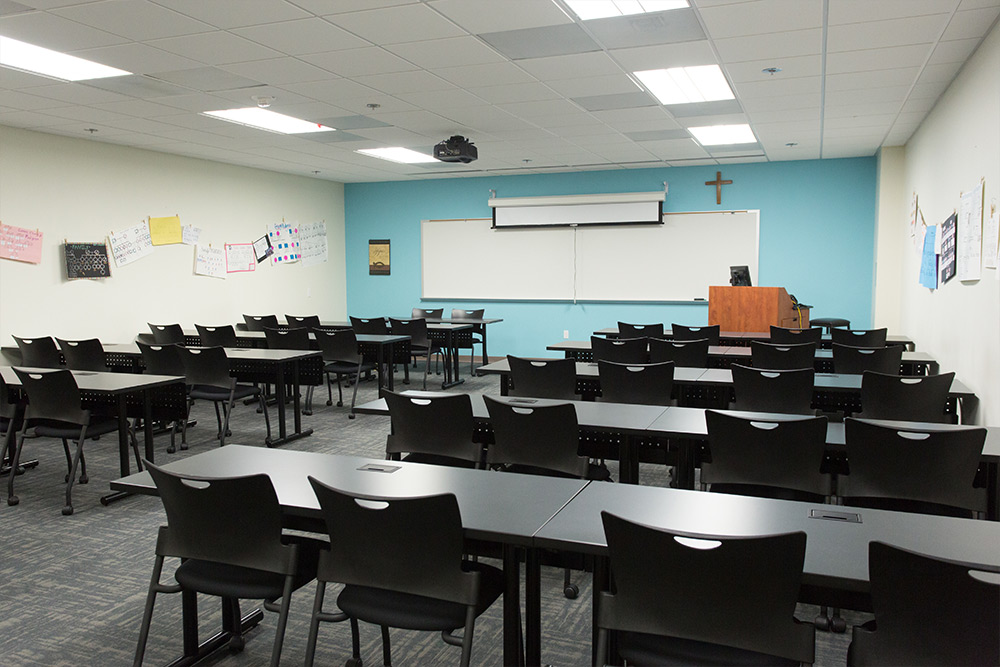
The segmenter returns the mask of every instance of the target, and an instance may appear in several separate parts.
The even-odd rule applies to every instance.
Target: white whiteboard
[[[754,282],[758,284],[759,211],[737,211],[733,212],[665,213],[663,225],[624,225],[603,227],[490,229],[490,220],[443,220],[422,222],[422,296],[428,299],[479,299],[616,301],[689,301],[708,298],[708,286],[728,284],[730,265],[748,265]]]

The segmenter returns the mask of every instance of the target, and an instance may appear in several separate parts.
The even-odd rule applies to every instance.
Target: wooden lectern
[[[746,332],[768,332],[771,325],[790,328],[809,327],[809,308],[805,307],[797,309],[785,289],[779,287],[724,286],[709,286],[709,306],[708,325],[719,324],[722,331]]]

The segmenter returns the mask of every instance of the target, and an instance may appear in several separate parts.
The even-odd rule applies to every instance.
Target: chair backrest
[[[866,330],[860,330],[841,328],[831,328],[831,342],[843,345],[848,345],[856,347],[882,347],[886,345],[887,335],[887,329],[885,328]]]
[[[648,527],[602,511],[611,569],[616,591],[600,593],[597,623],[599,627],[693,640],[767,654],[805,663],[814,662],[815,626],[795,620],[794,614],[799,592],[807,538],[803,532],[755,537],[727,537],[679,533]]]
[[[986,437],[987,429],[957,427],[953,430],[922,431],[917,428],[892,428],[849,417],[845,422],[845,433],[848,474],[838,476],[838,494],[847,504],[935,514],[966,516],[982,509],[980,499],[973,485]]]
[[[302,327],[285,329],[271,328],[265,328],[265,338],[269,349],[294,350],[311,350],[311,341],[308,328]]]
[[[632,324],[619,321],[618,326],[619,337],[624,338],[654,337],[662,337],[664,333],[664,323],[646,324]]]
[[[787,328],[770,325],[770,342],[777,344],[792,344],[813,342],[818,345],[821,342],[823,330],[821,327],[802,328]]]
[[[866,371],[873,371],[893,375],[899,375],[901,370],[901,363],[903,350],[903,346],[871,347],[858,347],[833,343],[832,348],[834,371],[839,374],[861,374]]]
[[[422,318],[408,319],[403,319],[389,318],[389,331],[394,335],[406,335],[410,337],[410,342],[411,346],[420,347],[429,347],[430,343],[428,338],[426,321]]]
[[[151,345],[140,341],[136,341],[137,346],[139,347],[146,373],[161,375],[169,375],[185,377],[184,365],[180,355],[180,345]]]
[[[146,467],[155,483],[166,513],[167,525],[160,528],[156,551],[159,555],[208,561],[285,574],[294,572],[293,550],[282,543],[282,513],[271,479],[264,473],[240,477],[214,478],[174,473],[146,461]]]
[[[736,494],[819,502],[831,493],[830,476],[821,472],[826,446],[827,419],[823,417],[806,417],[801,419],[776,421],[751,419],[708,409],[705,414],[708,431],[710,461],[702,461],[701,482],[710,485],[710,490]]]
[[[580,398],[576,393],[576,362],[572,359],[527,359],[508,355],[507,359],[510,367],[510,378],[513,385],[510,395],[569,400],[576,400]]]
[[[470,396],[466,394],[423,394],[419,396],[402,395],[386,390],[383,395],[389,410],[392,432],[387,436],[386,447],[387,454],[414,453],[448,457],[478,464],[482,463],[482,445],[474,442],[475,424]]]
[[[666,406],[671,404],[671,397],[673,386],[674,362],[664,362],[653,364],[624,364],[601,360],[598,365],[602,401],[608,402]]]
[[[443,308],[430,309],[416,308],[412,308],[411,315],[412,318],[443,318]]]
[[[297,316],[285,314],[285,318],[287,323],[290,328],[298,328],[302,327],[308,330],[319,328],[321,325],[321,321],[319,315]]]
[[[451,316],[452,319],[482,319],[484,316],[485,309],[473,309],[469,310],[463,309],[452,309]]]
[[[508,465],[519,471],[582,478],[586,477],[589,465],[588,458],[578,455],[579,443],[579,432],[575,406],[571,404],[560,404],[540,406],[511,405],[483,395],[490,415],[495,441],[487,448],[487,462],[491,465]]]
[[[951,421],[951,416],[944,412],[955,373],[951,372],[933,376],[904,376],[864,371],[862,379],[861,395],[862,413],[857,416],[862,418],[946,423]]]
[[[351,329],[341,329],[337,330],[316,330],[314,334],[318,346],[321,351],[324,362],[340,362],[354,364],[359,364],[361,357],[358,348],[358,344],[355,332]]]
[[[623,363],[641,364],[648,362],[648,347],[646,338],[607,338],[600,336],[591,336],[591,348],[594,361],[602,360]]]
[[[731,368],[735,397],[734,409],[739,410],[796,414],[815,414],[811,406],[815,376],[814,368],[782,370],[758,369],[735,364]]]
[[[720,325],[711,325],[696,327],[689,326],[672,323],[671,327],[674,340],[691,340],[708,339],[711,345],[718,345],[720,338]]]
[[[154,341],[158,344],[175,344],[184,345],[185,339],[182,327],[178,324],[170,324],[162,325],[147,323],[153,335]]]
[[[30,423],[36,420],[54,421],[77,425],[89,424],[89,411],[81,409],[81,397],[79,389],[71,371],[67,369],[59,369],[31,370],[13,367],[14,371],[21,383],[22,389],[29,399],[25,414],[25,420]]]
[[[278,328],[279,324],[276,315],[252,315],[244,314],[243,317],[248,331],[254,331],[261,332],[268,328]]]
[[[353,331],[357,334],[365,334],[384,335],[389,333],[388,325],[385,319],[380,317],[372,318],[362,318],[351,316],[349,317]]]
[[[758,341],[751,341],[752,364],[756,368],[785,370],[803,368],[814,368],[816,343],[780,344],[765,343]]]
[[[224,349],[220,347],[198,348],[177,347],[178,351],[183,362],[185,378],[188,385],[212,386],[230,389],[236,384],[236,379],[230,376],[229,361]]]
[[[233,325],[210,326],[204,325],[194,324],[199,334],[200,342],[201,346],[209,347],[213,347],[217,346],[234,348],[238,346],[236,332]]]
[[[1000,584],[995,571],[985,572],[964,564],[943,560],[874,541],[869,544],[869,571],[870,591],[876,626],[874,630],[856,625],[848,655],[848,664],[915,665],[1000,665]]]
[[[310,476],[309,481],[316,495],[330,535],[330,550],[321,552],[317,577],[321,580],[388,590],[469,605],[476,603],[480,573],[462,571],[464,541],[460,509],[453,493],[411,498],[389,498],[348,493],[326,485]]]
[[[51,337],[29,338],[21,338],[13,335],[21,354],[21,362],[23,366],[42,368],[58,368],[62,366],[59,353],[54,341]]]
[[[707,368],[710,343],[709,339],[684,340],[669,340],[654,338],[648,339],[649,359],[651,363],[657,363],[671,361],[678,367]]]
[[[66,363],[66,367],[72,370],[94,371],[105,372],[109,370],[107,365],[105,352],[99,339],[67,340],[56,338]]]

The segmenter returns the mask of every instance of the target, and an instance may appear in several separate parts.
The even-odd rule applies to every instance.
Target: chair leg
[[[352,658],[355,662],[354,664],[360,667],[361,663],[360,648],[360,641],[359,624],[356,618],[351,617],[350,620],[351,625],[352,647]]]
[[[129,429],[129,437],[132,449],[135,457],[137,470],[139,472],[143,471],[142,459],[139,451],[138,444],[134,429]]]
[[[355,418],[354,408],[355,408],[358,386],[360,384],[361,362],[360,360],[359,363],[358,368],[355,374],[356,380],[354,386],[352,397],[350,412],[348,416],[350,420]]]
[[[213,402],[217,419],[217,423],[219,430],[217,438],[220,440],[220,444],[223,444],[224,438],[223,425],[222,418],[220,414],[220,402]]]
[[[383,664],[387,667],[391,667],[391,652],[389,630],[388,626],[382,625],[381,629],[383,656]]]
[[[598,632],[598,641],[594,659],[594,667],[601,667],[607,663],[608,651],[608,639],[609,630],[601,627]]]
[[[337,373],[338,394],[338,398],[337,407],[343,407],[342,375],[343,374]],[[359,376],[355,378],[355,387],[360,380]]]
[[[269,414],[267,408],[266,401],[262,393],[260,397],[260,404],[261,410],[264,415],[266,430],[266,442],[270,442],[271,436],[271,430],[269,418]]]
[[[68,481],[72,468],[72,454],[69,448],[67,439],[64,438],[61,440],[65,457],[67,466],[67,472],[64,478],[64,481]]]
[[[314,660],[316,643],[318,638],[318,631],[325,593],[326,582],[321,581],[317,581],[316,593],[314,599],[313,611],[311,617],[304,663],[305,667],[312,667]]]
[[[78,443],[73,463],[73,467],[68,481],[66,485],[66,504],[62,510],[62,514],[67,516],[73,514],[73,508],[72,504],[71,493],[76,471],[82,454],[85,438],[86,426],[81,431],[80,439]]]
[[[14,481],[19,463],[27,428],[27,423],[17,435],[11,466],[10,472],[8,476],[8,495],[7,504],[11,506],[19,504],[19,498],[14,493]]]
[[[155,601],[164,560],[162,556],[157,555],[154,562],[153,572],[145,604],[136,651],[133,662],[133,667],[139,667],[141,666],[148,638]]]
[[[423,377],[423,389],[426,390],[427,388],[427,378],[430,368],[431,357],[433,356],[432,349],[429,348],[427,352],[426,362]]]
[[[287,623],[288,615],[293,588],[293,578],[289,574],[285,579],[280,611],[275,632],[274,646],[272,650],[271,667],[278,667]],[[238,625],[240,621],[238,616],[236,621]]]
[[[564,568],[564,596],[568,599],[577,599],[579,592],[579,586],[571,582],[571,572],[570,568]]]
[[[305,405],[302,410],[303,414],[308,416],[313,414],[312,403],[314,386],[308,385],[306,389]]]

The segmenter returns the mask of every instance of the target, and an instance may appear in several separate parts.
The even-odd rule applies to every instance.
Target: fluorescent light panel
[[[757,140],[748,124],[738,124],[736,125],[725,125],[694,127],[687,128],[702,146],[755,143]]]
[[[402,147],[388,147],[386,148],[364,149],[357,150],[356,152],[373,157],[389,161],[406,164],[427,163],[437,162],[437,159],[432,156],[428,155]]]
[[[635,75],[652,94],[664,105],[670,105],[736,99],[718,65],[706,65],[634,72]]]
[[[582,20],[587,20],[657,12],[689,7],[689,0],[565,0],[570,9]]]
[[[284,134],[297,134],[332,131],[336,129],[257,107],[241,108],[203,112],[203,114],[218,119],[258,129]]]
[[[79,81],[130,75],[129,72],[6,37],[0,36],[0,65],[10,68],[65,81]]]

